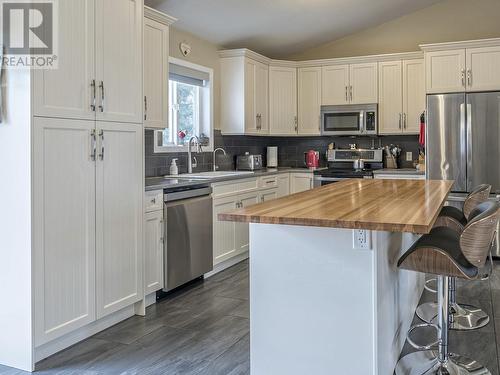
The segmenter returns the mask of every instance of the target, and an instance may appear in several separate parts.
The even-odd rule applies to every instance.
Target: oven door
[[[322,135],[355,135],[362,134],[364,123],[364,112],[359,110],[343,111],[339,111],[322,111]]]
[[[314,179],[314,187],[319,187],[330,184],[338,182],[345,180],[344,178],[324,177],[320,176],[315,176]]]

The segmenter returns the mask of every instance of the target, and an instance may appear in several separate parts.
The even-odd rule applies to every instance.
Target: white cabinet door
[[[236,252],[235,243],[235,223],[227,221],[220,221],[217,214],[231,211],[237,209],[237,199],[234,195],[230,197],[222,198],[217,198],[213,200],[213,247],[214,265],[222,262],[234,256]]]
[[[472,48],[466,50],[467,82],[467,91],[487,91],[500,90],[500,47],[496,46],[496,47]]]
[[[143,265],[142,253],[143,239],[142,235],[143,213],[142,205],[143,197],[143,146],[142,127],[132,124],[105,122],[97,122],[98,140],[98,153],[96,173],[96,231],[97,309],[97,316],[100,318],[140,300],[143,296],[142,273]]]
[[[293,194],[309,190],[313,188],[313,175],[310,173],[291,173],[290,178],[290,194]]]
[[[378,67],[377,63],[362,63],[358,64],[353,64],[349,66],[350,95],[350,99],[351,104],[369,104],[378,102],[378,76],[377,71]]]
[[[249,250],[249,223],[235,223],[235,244],[236,254],[233,255],[238,255],[244,252]],[[250,206],[259,203],[259,192],[254,192],[252,193],[243,194],[238,196],[238,200],[242,208]]]
[[[144,244],[144,277],[145,283],[144,287],[145,291],[145,295],[152,293],[163,288],[164,282],[163,272],[164,246],[164,237],[163,210],[150,212],[145,214],[144,229],[144,235],[145,239]]]
[[[290,175],[291,174],[287,173],[286,174],[282,174],[278,175],[278,179],[277,196],[279,198],[286,196],[290,194]]]
[[[259,125],[256,99],[257,101],[257,89],[256,85],[257,81],[257,68],[258,62],[250,59],[245,59],[244,76],[244,102],[245,124],[245,133],[252,134],[257,134],[259,131]]]
[[[58,69],[33,69],[34,82],[33,87],[34,115],[38,116],[83,119],[95,119],[93,82],[95,78],[94,63],[94,27],[95,0],[67,0],[58,2],[58,21],[59,25],[58,38]]]
[[[402,79],[402,62],[399,60],[379,63],[379,107],[378,111],[379,115],[379,134],[388,134],[401,133],[403,124],[403,112],[402,108],[403,104]]]
[[[403,133],[414,134],[418,134],[420,130],[420,117],[426,106],[425,83],[425,72],[423,59],[416,59],[412,60],[403,60],[403,110],[404,116],[403,129]]]
[[[313,67],[311,68],[300,68],[298,71],[298,134],[305,135],[320,135],[320,118],[321,96],[321,68],[317,67]]]
[[[326,66],[322,68],[322,105],[340,105],[349,103],[349,65],[334,65],[332,66]]]
[[[169,65],[168,61],[169,55],[169,27],[151,19],[145,18],[144,21],[144,127],[151,128],[163,129],[168,127],[168,89]]]
[[[279,135],[286,135],[297,134],[297,71],[295,68],[281,67],[270,67],[269,72],[270,116],[270,134]]]
[[[97,119],[104,121],[143,123],[142,46],[143,4],[141,0],[108,0],[96,2],[96,65],[97,87]]]
[[[265,202],[273,200],[278,198],[278,190],[276,189],[272,189],[270,190],[265,190],[260,193],[260,202]]]
[[[269,130],[269,70],[268,66],[257,61],[255,69],[255,112],[258,128],[259,134],[267,134]]]
[[[438,93],[461,92],[465,90],[466,84],[465,63],[466,65],[465,53],[465,49],[460,49],[456,50],[450,50],[429,52],[425,54],[426,76],[426,93]]]
[[[95,125],[94,121],[35,118],[34,122],[33,149],[33,184],[34,276],[35,346],[40,345],[62,336],[95,320],[95,163],[92,159],[92,140],[91,135]]]

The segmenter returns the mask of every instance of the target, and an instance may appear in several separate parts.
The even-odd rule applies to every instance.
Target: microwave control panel
[[[365,130],[368,131],[375,131],[376,129],[376,116],[375,112],[366,112],[366,123]]]

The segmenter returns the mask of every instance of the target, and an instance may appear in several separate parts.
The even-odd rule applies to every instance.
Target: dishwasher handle
[[[164,203],[172,202],[180,200],[192,198],[206,196],[210,195],[212,191],[211,187],[202,187],[204,188],[191,189],[173,192],[164,193]]]

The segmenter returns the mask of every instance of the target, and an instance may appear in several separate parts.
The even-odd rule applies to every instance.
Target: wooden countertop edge
[[[222,213],[217,216],[220,221],[228,221],[244,223],[270,224],[279,225],[289,225],[315,227],[319,227],[345,229],[361,229],[378,231],[407,232],[418,234],[426,234],[430,232],[438,215],[432,221],[430,225],[407,224],[395,223],[380,223],[336,220],[289,218],[267,217],[250,217],[243,215],[227,213]]]

